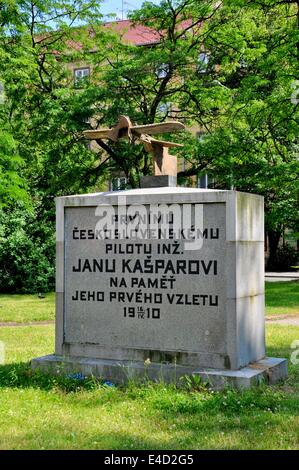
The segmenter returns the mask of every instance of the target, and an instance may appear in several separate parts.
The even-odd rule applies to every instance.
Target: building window
[[[207,174],[202,174],[204,175],[199,175],[197,179],[197,187],[203,189],[207,189],[209,186],[209,179]]]
[[[197,64],[198,72],[201,73],[205,73],[207,70],[209,62],[209,56],[207,53],[203,52],[199,54],[198,59],[198,66]]]
[[[88,81],[90,74],[90,69],[88,68],[80,68],[74,70],[74,84],[76,88],[79,88],[83,86]]]
[[[208,174],[199,174],[197,178],[197,187],[202,189],[206,189],[210,187],[209,186],[213,185],[213,180],[210,180]],[[204,131],[198,131],[196,134],[196,136],[199,142],[203,142],[207,135]]]
[[[109,190],[112,191],[118,191],[126,189],[127,185],[127,178],[125,177],[118,177],[112,179],[109,184]]]

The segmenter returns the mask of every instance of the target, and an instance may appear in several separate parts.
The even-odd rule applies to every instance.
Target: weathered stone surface
[[[78,350],[80,344],[97,345],[102,349],[99,357],[111,358],[111,348],[123,348],[122,358],[130,360],[133,350],[139,349],[142,354],[141,360],[146,359],[149,350],[153,351],[159,362],[159,352],[171,352],[181,362],[183,354],[187,352],[195,354],[200,364],[207,366],[223,367],[226,359],[225,337],[226,323],[225,292],[226,288],[225,261],[225,204],[204,205],[204,220],[209,229],[219,230],[219,240],[204,240],[206,247],[195,251],[187,251],[182,244],[157,240],[146,240],[139,244],[140,254],[135,244],[128,240],[115,241],[107,240],[71,240],[73,228],[83,227],[88,231],[93,229],[95,225],[94,208],[70,208],[66,209],[65,226],[66,240],[65,249],[65,344],[77,345],[77,354],[82,354]],[[156,268],[156,261],[164,262],[165,268],[172,259],[171,268],[164,276],[165,269]],[[93,261],[105,260],[104,273],[98,272],[98,265],[93,265]],[[111,279],[125,283],[122,287],[111,288]],[[170,244],[173,255],[157,253],[165,246],[168,252]],[[176,274],[178,262],[187,264],[180,273]],[[146,273],[146,261],[153,267],[154,273]],[[148,288],[148,282],[152,283],[158,280],[159,288]],[[195,270],[196,274],[185,275],[189,269]],[[134,308],[134,317],[130,316],[129,308]],[[144,249],[152,252],[151,257],[144,253]],[[107,347],[106,354],[102,352],[103,347]],[[72,272],[77,268],[82,272]],[[127,254],[119,254],[120,250]],[[114,254],[114,247],[118,253]]]
[[[151,189],[144,189],[57,198],[57,269],[56,356],[33,361],[33,366],[51,367],[63,358],[69,365],[92,364],[95,360],[100,375],[107,372],[118,375],[115,363],[132,363],[134,369],[141,370],[145,360],[150,359],[153,372],[162,365],[172,373],[179,367],[182,373],[215,369],[218,383],[223,371],[233,372],[265,358],[264,324],[263,197],[230,191],[162,187]],[[162,211],[162,229],[176,228],[178,219],[182,222],[182,229],[191,229],[177,239],[170,235],[157,237],[150,231],[147,238],[134,239],[136,230],[141,230],[132,214],[138,209],[140,218],[148,223],[148,216],[156,213],[158,204]],[[121,220],[126,220],[125,228],[131,228],[128,238],[115,238],[115,229],[121,230]],[[196,243],[186,239],[186,233],[200,233]],[[170,208],[173,220],[163,220]],[[115,224],[112,229],[103,222],[114,220]],[[251,385],[255,379],[243,376]],[[109,369],[101,367],[108,361]]]
[[[259,385],[263,383],[268,384],[275,384],[287,377],[287,363],[286,359],[276,358],[268,358],[238,370],[200,369],[192,367],[169,364],[157,364],[153,363],[149,365],[136,361],[119,361],[100,359],[96,359],[77,357],[65,357],[52,355],[37,358],[32,361],[32,368],[57,375],[80,373],[85,376],[92,375],[107,380],[109,380],[116,384],[121,384],[125,383],[129,380],[143,381],[147,379],[169,383],[180,384],[183,377],[189,375],[189,376],[198,375],[202,378],[202,383],[209,387],[219,390],[229,387],[240,389],[244,389]]]

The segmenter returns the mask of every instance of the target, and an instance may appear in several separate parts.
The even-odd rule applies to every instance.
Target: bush
[[[0,210],[0,292],[13,293],[26,293],[47,292],[53,290],[54,286],[55,276],[54,261],[55,263],[55,250],[54,229],[53,224],[47,225],[37,218],[36,213],[30,213],[27,209],[20,207],[10,209]]]
[[[290,271],[293,269],[290,267],[296,265],[298,261],[298,253],[296,249],[286,243],[285,245],[278,248],[276,253],[272,260],[271,265],[268,265],[268,270],[279,271]]]

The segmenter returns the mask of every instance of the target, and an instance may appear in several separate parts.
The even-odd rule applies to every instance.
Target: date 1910
[[[140,306],[136,307],[124,307],[124,317],[132,318],[147,319],[160,319],[160,308],[145,308]]]

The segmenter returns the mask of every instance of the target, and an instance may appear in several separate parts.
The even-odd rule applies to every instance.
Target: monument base
[[[259,385],[263,383],[270,384],[274,384],[287,377],[287,360],[282,358],[266,358],[250,365],[239,370],[233,370],[201,368],[197,369],[193,367],[184,366],[167,363],[163,364],[152,363],[148,365],[141,362],[120,361],[77,357],[65,357],[54,355],[49,355],[38,358],[32,359],[31,366],[33,370],[40,370],[46,373],[58,375],[64,375],[72,373],[80,373],[86,376],[92,375],[112,382],[116,384],[124,384],[131,380],[141,381],[145,379],[149,379],[155,381],[163,381],[169,383],[179,383],[181,377],[188,376],[197,375],[201,376],[203,382],[207,382],[212,389],[219,390],[228,386],[237,389],[244,389]]]
[[[147,176],[141,177],[140,186],[142,189],[145,188],[151,188],[170,187],[176,187],[177,185],[177,178],[176,176],[166,175],[158,175],[156,176]]]

